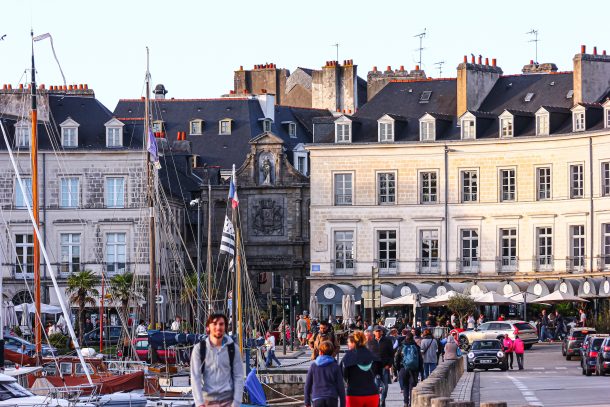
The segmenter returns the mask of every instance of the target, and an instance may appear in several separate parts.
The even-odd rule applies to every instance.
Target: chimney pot
[[[489,66],[489,59],[487,56],[485,59],[485,65],[488,66]]]
[[[87,90],[88,90],[88,84],[84,84],[84,89]]]
[[[3,84],[3,90],[7,90],[8,88],[7,84]]]
[[[496,67],[497,62],[496,58],[493,58],[492,61],[492,66],[495,67]]]
[[[244,89],[243,92],[244,94],[248,94],[248,90],[246,89]]]
[[[473,54],[471,57],[471,63],[474,64],[475,64],[475,57]]]
[[[581,45],[581,54],[586,54],[586,45]]]
[[[464,63],[467,63],[467,57],[468,56],[464,55],[463,60]]]
[[[533,65],[534,64],[534,60],[530,60],[530,65]]]
[[[377,66],[373,66],[373,72],[377,72]]]
[[[480,54],[478,57],[478,64],[481,65],[482,63],[482,57]]]
[[[606,56],[607,54],[606,55],[606,50],[603,50],[603,55]]]
[[[44,90],[45,88],[45,84],[41,84],[39,87],[39,89]]]
[[[243,71],[243,65],[240,65],[239,70],[242,71]]]
[[[350,109],[348,109],[348,114],[351,114],[352,112],[352,110]]]
[[[401,64],[400,69],[401,72],[404,71],[404,66],[402,65]]]
[[[416,71],[419,71],[420,70],[420,66],[418,65],[416,65],[415,68]]]
[[[19,89],[22,90],[23,90],[24,87],[23,84],[19,84]]]
[[[597,48],[595,45],[593,48],[593,55],[597,55]]]
[[[8,89],[11,90],[12,90],[12,84],[8,84]]]

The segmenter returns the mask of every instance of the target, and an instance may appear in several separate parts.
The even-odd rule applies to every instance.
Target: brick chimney
[[[530,60],[530,63],[523,66],[522,71],[523,74],[546,74],[559,71],[555,63],[544,63],[540,64],[536,63],[532,60]]]
[[[593,54],[586,54],[586,48],[583,44],[581,47],[581,53],[575,55],[573,59],[574,66],[573,75],[573,92],[574,90],[573,100],[574,104],[583,103],[591,103],[598,102],[604,95],[610,87],[610,56],[602,54],[598,55],[595,48]]]
[[[426,79],[426,72],[417,65],[414,70],[409,71],[404,69],[404,65],[401,68],[396,70],[386,70],[385,72],[377,70],[375,66],[373,70],[368,72],[367,79],[367,99],[370,100],[392,80],[422,80]]]
[[[312,107],[317,108],[328,109],[332,111],[342,110],[346,110],[356,111],[359,105],[357,79],[357,67],[352,60],[345,60],[342,65],[337,61],[327,61],[321,70],[317,70],[312,73]]]
[[[464,56],[464,62],[460,63],[457,68],[457,116],[459,117],[468,110],[477,110],[489,93],[503,72],[502,69],[495,64],[495,59],[493,59],[492,65],[475,64],[474,60],[470,63],[466,62],[468,57]]]

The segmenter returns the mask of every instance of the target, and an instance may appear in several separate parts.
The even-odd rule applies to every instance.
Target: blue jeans
[[[548,337],[548,339],[552,339],[548,327],[545,325],[541,325],[540,329],[540,333],[539,340],[541,341],[545,341]]]
[[[381,380],[380,384],[382,388],[382,391],[380,399],[380,405],[385,405],[385,401],[387,396],[388,391],[390,382],[390,370],[388,369],[383,368],[382,371],[381,376]]]
[[[424,363],[424,379],[428,377],[436,367],[438,365],[435,363]]]
[[[281,366],[281,364],[277,357],[276,358],[275,351],[273,350],[268,350],[267,353],[267,355],[265,363],[266,367],[270,367],[272,365],[272,361],[275,361],[278,366]]]

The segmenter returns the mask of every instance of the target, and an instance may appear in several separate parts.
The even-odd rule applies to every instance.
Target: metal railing
[[[333,274],[338,275],[352,275],[355,270],[356,261],[352,259],[331,259],[331,266]]]
[[[578,256],[574,257],[566,257],[566,271],[573,273],[584,272],[586,268],[586,261],[585,256]]]
[[[335,205],[352,205],[352,195],[350,194],[336,194],[335,197]]]
[[[440,274],[440,258],[417,258],[416,260],[417,274]]]
[[[513,273],[518,271],[518,264],[519,266],[518,256],[497,256],[496,259],[496,273]]]
[[[532,261],[532,267],[534,271],[552,271],[554,268],[554,257],[545,255],[546,256],[539,256],[535,257]]]
[[[610,254],[605,254],[607,255],[602,255],[597,257],[597,269],[600,271],[610,270]]]
[[[374,261],[375,265],[379,268],[380,275],[392,275],[397,274],[399,261],[395,259],[375,259]]]
[[[480,259],[477,257],[470,258],[456,258],[456,267],[459,273],[468,274],[478,274],[480,271]]]
[[[24,277],[27,279],[33,279],[34,277],[34,268],[33,264],[13,264],[13,278],[18,279],[23,279]]]

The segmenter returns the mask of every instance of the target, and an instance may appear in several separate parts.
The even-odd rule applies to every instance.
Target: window
[[[60,236],[60,246],[61,260],[60,273],[66,273],[77,272],[80,268],[80,242],[81,244],[80,234],[76,233],[62,233]]]
[[[30,127],[27,125],[19,125],[15,127],[15,131],[16,147],[26,147],[26,148],[30,146]]]
[[[335,191],[335,205],[352,205],[352,174],[348,173],[343,173],[339,174],[335,174],[334,179],[335,183],[334,187]]]
[[[75,177],[71,177],[69,178],[62,178],[60,181],[61,188],[60,195],[60,207],[65,208],[73,208],[79,206],[79,178]]]
[[[272,122],[270,119],[264,119],[263,122],[263,132],[271,132],[271,128]]]
[[[461,172],[461,180],[462,202],[476,202],[478,199],[478,174],[476,170],[466,170]]]
[[[584,168],[582,164],[576,164],[574,165],[570,165],[570,198],[584,198]]]
[[[533,99],[534,95],[534,93],[530,93],[532,92],[528,93],[527,93],[524,99],[524,102],[529,102]]]
[[[66,363],[60,363],[60,371],[62,375],[66,375],[70,376],[72,373],[72,363],[68,362]]]
[[[192,135],[200,135],[202,134],[203,122],[200,120],[194,120],[190,122],[190,124],[189,129],[190,127],[189,134]]]
[[[378,247],[377,254],[378,252],[378,266],[380,270],[389,270],[387,269],[395,270],[397,267],[397,247],[396,230],[384,230],[382,231],[378,231],[377,235]]]
[[[516,197],[516,178],[514,169],[501,169],[500,172],[501,193],[500,197],[502,202],[510,201],[514,201]]]
[[[536,263],[537,269],[547,269],[552,268],[553,264],[553,246],[552,227],[537,227],[536,230],[536,234],[537,246],[536,245],[537,262]]]
[[[420,124],[420,141],[434,141],[435,139],[435,122],[433,121],[421,121]]]
[[[65,147],[77,147],[78,145],[77,138],[78,132],[78,128],[76,127],[62,127],[62,146]]]
[[[473,119],[464,119],[461,126],[462,130],[462,139],[475,139],[476,137],[476,127],[475,120]]]
[[[500,270],[515,270],[517,263],[517,230],[514,228],[507,228],[505,229],[500,229]]]
[[[478,256],[479,250],[479,242],[478,231],[475,229],[462,229],[460,234],[461,238],[461,262],[460,267],[461,271],[471,272],[478,270],[479,260]]]
[[[602,190],[602,196],[610,196],[610,162],[603,162],[601,165]]]
[[[231,127],[231,120],[227,119],[219,121],[219,134],[222,135],[230,135],[232,130]]]
[[[124,187],[124,178],[120,177],[110,177],[106,179],[106,206],[110,208],[122,208],[125,206]]]
[[[302,155],[301,155],[297,157],[297,170],[302,173],[302,174],[307,175],[306,167],[306,163],[307,157]]]
[[[31,178],[26,178],[22,177],[21,179],[25,189],[26,189],[25,193],[25,197],[21,188],[19,182],[17,178],[15,178],[15,207],[23,209],[27,207],[25,198],[27,197],[27,202],[32,206],[32,182]]]
[[[334,231],[335,253],[335,258],[334,263],[335,271],[353,270],[354,266],[354,255],[353,251],[354,241],[354,231]]]
[[[396,177],[395,173],[378,173],[378,204],[382,205],[385,204],[394,204],[396,201]]]
[[[536,169],[536,174],[537,196],[537,200],[546,200],[551,199],[552,184],[551,183],[551,167],[541,167]]]
[[[586,129],[585,122],[585,112],[583,111],[576,111],[578,112],[573,112],[573,131],[583,131]]]
[[[607,269],[610,265],[610,223],[605,223],[607,224],[602,224],[602,255],[601,264],[603,269]]]
[[[418,265],[420,273],[433,273],[439,271],[439,233],[437,229],[431,230],[421,230],[420,233],[419,260]]]
[[[159,121],[153,121],[151,126],[152,130],[154,133],[159,132],[163,132],[164,130],[164,123],[165,122],[157,120]]]
[[[33,234],[17,234],[15,237],[15,269],[16,273],[33,276],[34,270],[34,253]]]
[[[420,96],[419,103],[428,103],[430,99],[432,91],[423,91]]]
[[[336,126],[336,142],[339,143],[346,142],[350,142],[351,140],[351,124],[347,123],[345,124],[341,124],[337,123]]]
[[[394,141],[394,124],[391,122],[379,122],[378,125],[379,138],[379,142],[390,142]]]
[[[607,109],[604,109],[605,120],[604,121],[604,127],[606,128],[610,128],[610,108],[605,108]]]
[[[566,95],[566,99],[569,99],[573,98],[574,91],[572,89],[568,91]]]
[[[289,136],[295,138],[297,137],[297,128],[296,123],[292,122],[291,121],[288,125],[288,128]]]
[[[547,114],[540,114],[536,116],[536,135],[542,136],[551,134],[549,132],[549,115]]]
[[[513,137],[513,119],[511,118],[504,118],[500,119],[500,137],[503,138],[509,137]]]
[[[420,203],[424,204],[437,202],[437,172],[420,172]]]
[[[585,225],[571,225],[570,228],[570,246],[571,254],[569,266],[569,270],[579,269],[583,269],[585,266]]]
[[[108,127],[106,130],[106,143],[107,147],[121,147],[122,145],[122,128],[116,127]]]
[[[106,271],[109,273],[123,273],[126,269],[126,233],[108,233],[106,236]]]

